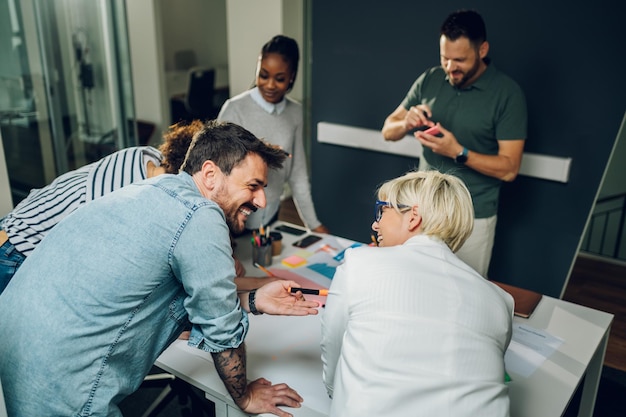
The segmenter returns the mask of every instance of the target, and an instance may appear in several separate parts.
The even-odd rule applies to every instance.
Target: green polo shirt
[[[442,126],[453,133],[461,145],[477,153],[496,155],[498,151],[498,140],[513,140],[526,139],[527,131],[527,113],[525,97],[522,90],[516,82],[498,70],[491,64],[475,83],[466,88],[461,89],[451,86],[444,71],[439,67],[432,68],[423,73],[412,86],[402,103],[407,110],[414,105],[427,104],[432,110],[432,121],[441,123]],[[433,153],[430,149],[424,147],[423,156],[431,167],[440,171],[458,176],[464,181],[472,195],[476,218],[486,218],[497,214],[500,180],[480,173],[464,165],[455,163],[453,159]]]

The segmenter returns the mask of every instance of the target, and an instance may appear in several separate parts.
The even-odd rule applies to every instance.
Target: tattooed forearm
[[[213,360],[217,371],[233,399],[238,406],[243,409],[247,405],[246,390],[247,386],[246,369],[246,356],[243,342],[238,348],[232,349],[217,353],[212,353]]]

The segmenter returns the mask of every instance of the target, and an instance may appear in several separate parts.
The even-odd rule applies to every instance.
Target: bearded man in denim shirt
[[[288,290],[291,281],[275,281],[256,290],[238,295],[234,281],[235,271],[229,232],[240,232],[249,214],[264,206],[268,168],[280,168],[285,157],[282,151],[266,144],[244,129],[234,124],[210,122],[194,137],[179,175],[166,174],[130,185],[85,205],[60,222],[26,260],[0,297],[0,375],[9,415],[13,417],[52,416],[121,416],[117,403],[136,390],[158,356],[181,332],[189,321],[193,326],[189,344],[212,353],[217,370],[236,403],[247,413],[272,413],[288,417],[277,405],[298,407],[303,399],[286,384],[273,385],[263,378],[247,384],[244,339],[248,329],[247,311],[294,315],[316,314],[317,302],[296,299]]]

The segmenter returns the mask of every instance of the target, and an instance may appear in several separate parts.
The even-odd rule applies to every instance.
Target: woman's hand
[[[330,233],[329,229],[325,226],[323,225],[321,225],[311,230],[314,232],[319,233],[330,234]]]

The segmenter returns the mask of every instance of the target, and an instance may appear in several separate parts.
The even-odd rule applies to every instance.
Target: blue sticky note
[[[333,258],[334,260],[338,261],[342,261],[344,257],[346,249],[358,247],[364,245],[361,243],[355,242],[357,243],[354,243],[349,247],[343,250]]]
[[[328,264],[322,263],[319,263],[315,264],[311,264],[307,266],[310,269],[330,279],[332,279],[335,273],[336,268],[333,266],[329,266]]]

